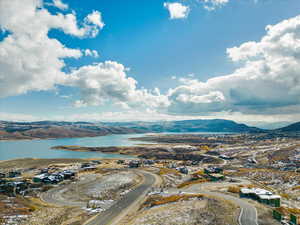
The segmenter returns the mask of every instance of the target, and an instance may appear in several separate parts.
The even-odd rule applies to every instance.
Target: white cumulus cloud
[[[54,89],[55,85],[64,83],[67,78],[66,74],[61,70],[65,67],[64,58],[78,58],[82,56],[81,50],[69,48],[56,39],[47,37],[50,29],[59,29],[68,34],[79,37],[95,36],[102,27],[93,16],[98,13],[94,12],[88,15],[82,27],[78,26],[77,20],[75,15],[71,13],[65,15],[60,13],[52,14],[45,8],[42,1],[38,0],[0,0],[0,29],[8,31],[8,35],[0,42],[0,97],[23,94],[29,91],[36,91]]]
[[[110,61],[88,65],[73,69],[70,73],[64,72],[65,58],[78,58],[83,55],[97,57],[99,52],[89,49],[76,49],[68,47],[58,40],[48,36],[48,32],[53,29],[59,29],[66,34],[81,38],[96,36],[104,26],[100,11],[94,11],[86,16],[84,20],[78,22],[75,13],[62,14],[62,13],[53,14],[48,11],[40,0],[0,0],[0,30],[8,31],[0,44],[0,97],[23,94],[28,92],[54,89],[58,85],[72,86],[80,91],[80,97],[74,104],[78,106],[98,105],[112,103],[127,110],[146,111],[176,115],[218,115],[221,111],[229,115],[251,115],[251,118],[259,118],[253,115],[273,114],[277,115],[299,115],[300,103],[300,15],[283,21],[275,25],[266,26],[266,34],[258,41],[250,41],[227,49],[228,57],[234,62],[238,62],[240,66],[233,73],[209,79],[205,82],[199,81],[193,76],[179,79],[172,77],[181,83],[177,87],[169,89],[167,93],[162,93],[156,88],[150,90],[138,87],[137,81],[129,75],[129,70],[121,63]],[[185,18],[188,14],[189,8],[179,3],[165,3],[165,7],[170,11],[170,19]],[[227,3],[227,0],[205,0],[206,3],[215,2],[218,7]]]
[[[58,8],[62,10],[64,10],[68,9],[68,4],[64,3],[60,0],[53,0],[53,5]]]
[[[281,113],[285,114],[297,112],[300,108],[300,15],[273,25],[266,26],[266,34],[259,42],[248,42],[244,43],[239,46],[227,49],[227,52],[230,59],[241,62],[242,66],[230,74],[213,78],[203,82],[193,79],[182,79],[183,84],[169,91],[169,98],[171,102],[169,109],[171,112],[184,113],[216,112],[221,111],[241,112],[247,114]]]
[[[144,89],[137,89],[137,81],[131,77],[127,76],[125,67],[121,64],[111,61],[107,61],[105,62],[81,67],[70,74],[70,78],[66,84],[71,86],[78,87],[81,92],[81,99],[75,102],[75,106],[100,105],[108,102],[112,102],[127,108],[131,107],[138,108],[165,108],[168,104],[168,99],[166,95],[161,95],[158,89],[151,91]]]
[[[229,0],[202,0],[203,4],[204,4],[204,8],[209,11],[212,11],[217,9],[218,8],[222,7],[228,3],[229,3]]]
[[[186,18],[188,15],[190,10],[189,7],[177,2],[172,3],[168,2],[165,2],[164,5],[165,8],[168,9],[170,15],[170,19],[179,19]]]
[[[94,11],[86,17],[87,21],[88,21],[93,24],[97,25],[98,27],[102,29],[104,26],[105,25],[102,19],[102,14],[98,11]]]
[[[90,56],[96,58],[100,57],[99,56],[99,53],[95,50],[85,49],[84,52],[85,56]]]

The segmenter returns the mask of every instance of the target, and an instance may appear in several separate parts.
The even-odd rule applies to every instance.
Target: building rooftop
[[[240,192],[244,194],[254,194],[258,196],[259,198],[264,199],[274,199],[281,198],[281,196],[277,195],[275,195],[271,192],[267,190],[259,188],[241,188]]]

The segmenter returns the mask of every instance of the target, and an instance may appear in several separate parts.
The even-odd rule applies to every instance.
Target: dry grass
[[[293,192],[295,190],[300,190],[300,186],[296,186],[292,188]]]
[[[173,195],[165,197],[163,196],[153,196],[149,197],[145,203],[145,206],[150,207],[167,204],[170,203],[176,202],[180,200],[187,200],[193,198],[201,198],[204,196],[201,194],[186,194],[182,195]]]
[[[65,164],[78,163],[87,162],[90,160],[80,159],[40,159],[28,158],[24,158],[26,159],[21,159],[11,160],[0,162],[0,168],[2,169],[21,168],[35,168],[48,167],[49,165],[56,164],[67,163]]]
[[[209,146],[205,145],[200,147],[202,151],[203,150],[206,151],[210,151],[211,149]]]
[[[35,211],[39,211],[40,208],[43,207],[38,201],[40,200],[35,200],[33,199],[25,198],[18,196],[9,200],[9,202],[5,202],[2,200],[8,200],[7,196],[1,195],[0,196],[0,201],[1,199],[0,206],[0,224],[1,224],[5,222],[4,216],[24,215],[29,215],[33,213]],[[2,217],[2,222],[1,220]]]
[[[285,193],[280,193],[280,195],[281,197],[286,199],[290,199],[291,197],[289,194]]]
[[[30,197],[32,198],[18,198],[18,202],[23,205],[31,212],[42,209],[42,208],[49,207],[49,205],[43,202],[38,198]]]
[[[274,161],[287,160],[289,156],[292,156],[290,155],[294,153],[293,152],[296,148],[300,146],[300,145],[297,144],[297,145],[290,146],[276,151],[269,155],[271,161]]]
[[[296,208],[288,208],[288,211],[293,214],[300,215],[300,209]]]
[[[289,216],[291,214],[298,215],[299,217],[300,213],[300,209],[296,208],[293,208],[285,207],[282,206],[276,209],[276,210],[285,215]]]
[[[178,185],[177,188],[182,188],[190,185],[203,183],[208,182],[208,180],[203,178],[201,179],[193,180],[184,182]]]
[[[153,196],[149,197],[148,202],[152,201],[167,202],[167,203],[172,202],[172,204],[154,205],[157,207],[144,208],[136,214],[132,215],[132,217],[127,221],[131,221],[129,223],[124,222],[120,224],[133,225],[145,225],[149,224],[162,225],[194,225],[198,224],[209,225],[226,225],[230,224],[232,225],[236,225],[237,223],[236,219],[238,215],[238,211],[236,206],[229,201],[224,201],[221,199],[217,199],[206,196],[196,195],[191,195],[187,196],[186,201],[181,201],[181,198],[177,195],[175,196],[164,197],[158,196]],[[173,202],[174,200],[178,202]]]
[[[277,171],[270,169],[264,169],[248,168],[242,168],[238,169],[238,171],[232,172],[226,172],[227,175],[232,175],[241,176],[251,172],[267,172],[272,173],[277,172]]]
[[[229,186],[228,188],[228,192],[235,193],[239,193],[241,189],[239,186]]]
[[[180,174],[177,170],[168,168],[160,168],[159,173],[159,175],[173,174],[180,175]]]
[[[238,185],[238,187],[243,188],[258,188],[258,186],[253,184],[249,184],[245,185],[246,184],[242,184]]]
[[[200,170],[196,172],[191,175],[201,176],[205,175],[205,174],[203,170]]]

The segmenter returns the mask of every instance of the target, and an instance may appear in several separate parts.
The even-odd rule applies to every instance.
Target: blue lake
[[[150,142],[134,141],[129,140],[129,138],[138,137],[142,137],[148,134],[125,134],[123,135],[112,135],[95,137],[77,138],[50,139],[40,140],[29,140],[7,141],[0,141],[0,160],[6,160],[20,158],[132,158],[132,156],[121,155],[117,154],[109,154],[97,152],[81,152],[58,150],[51,149],[51,147],[61,145],[76,145],[88,147],[95,147],[118,146],[131,146],[141,144],[150,144]],[[188,132],[188,134],[199,134],[203,135],[222,134],[231,134],[233,133],[213,132]],[[169,132],[168,131],[160,134],[183,134],[185,133]]]
[[[95,137],[77,138],[52,139],[40,140],[29,140],[7,141],[0,141],[0,160],[6,160],[18,158],[95,158],[123,158],[128,156],[113,154],[109,154],[93,152],[78,152],[59,150],[54,150],[50,148],[58,145],[77,145],[90,147],[119,146],[131,146],[144,143],[142,142],[134,141],[130,141],[129,138],[136,137],[140,137],[146,134],[125,134],[123,135],[112,135]]]

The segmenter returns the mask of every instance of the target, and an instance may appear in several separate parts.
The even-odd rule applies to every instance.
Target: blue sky
[[[246,68],[245,63],[259,62],[249,58],[248,62],[244,62],[241,55],[248,54],[248,50],[238,49],[238,60],[233,60],[227,50],[251,41],[260,43],[262,38],[267,35],[266,26],[280,24],[285,20],[291,20],[300,14],[300,5],[298,0],[229,0],[208,10],[205,3],[200,0],[165,1],[155,0],[114,0],[56,1],[68,7],[63,9],[49,0],[41,3],[36,0],[13,1],[3,0],[0,12],[9,7],[0,25],[2,32],[0,36],[0,49],[10,49],[0,55],[0,81],[4,85],[0,86],[0,114],[4,119],[15,120],[61,119],[66,120],[148,120],[202,118],[226,118],[249,123],[256,121],[267,122],[296,121],[300,119],[298,112],[300,93],[298,86],[299,74],[288,71],[288,75],[280,75],[296,80],[294,88],[286,82],[284,87],[277,79],[272,87],[267,87],[262,99],[258,99],[255,92],[241,93],[246,89],[252,90],[256,86],[261,90],[267,85],[263,74],[259,74],[260,78],[251,83],[248,78],[225,90],[218,88],[224,84],[213,86],[206,81],[214,77],[219,78],[236,74],[240,68]],[[11,34],[14,41],[13,45],[18,47],[23,36],[36,34],[37,26],[49,27],[45,37],[59,42],[68,48],[83,52],[79,56],[74,53],[67,57],[57,56],[61,53],[55,52],[47,57],[63,62],[65,66],[56,66],[53,70],[57,75],[49,80],[52,60],[42,62],[43,66],[25,71],[27,67],[23,65],[22,72],[15,71],[14,63],[24,65],[33,63],[28,60],[43,54],[43,34],[34,36],[25,46],[38,46],[39,50],[35,53],[34,47],[25,50],[20,47],[18,54],[9,47],[6,40]],[[36,11],[43,10],[53,16],[45,21],[43,16],[36,14],[33,18],[38,21],[38,25],[30,27],[25,31],[21,28],[22,22],[15,21],[11,12],[15,12],[26,20],[26,9],[29,13],[32,8],[24,8],[22,4],[32,5]],[[109,73],[102,77],[103,69],[108,61],[125,67],[114,74],[115,78],[111,82]],[[171,10],[165,5],[177,3],[188,9],[185,15],[178,18],[171,18]],[[65,15],[70,14],[74,15],[76,28],[66,19],[59,21],[59,25],[52,25],[58,14]],[[104,27],[92,20],[87,22],[85,18],[94,12],[99,12],[101,16],[98,22],[104,23]],[[279,87],[287,88],[291,102],[278,92],[274,94],[270,91]],[[99,57],[85,56],[85,49],[98,51]],[[95,65],[90,68],[101,73],[93,77],[94,72],[80,69],[89,65]],[[238,99],[229,99],[227,92],[238,94]],[[292,31],[287,29],[287,33],[299,33],[298,26]],[[7,57],[16,58],[16,62],[5,62]],[[99,90],[85,83],[89,79]],[[81,34],[79,29],[86,27],[85,34]],[[93,30],[97,30],[97,35],[87,34]],[[273,42],[269,45],[282,45],[282,43]],[[126,77],[119,81],[119,77],[124,73]],[[154,91],[156,87],[161,91],[159,95]],[[267,61],[268,66],[277,65]],[[41,75],[31,76],[36,71]],[[27,53],[23,59],[20,54]],[[30,81],[25,85],[23,80]],[[237,87],[244,86],[242,91]],[[97,67],[95,63],[103,63]],[[262,53],[269,56],[270,52]],[[300,37],[294,36],[295,41]],[[112,74],[117,70],[111,69]],[[109,66],[116,68],[116,64]]]

